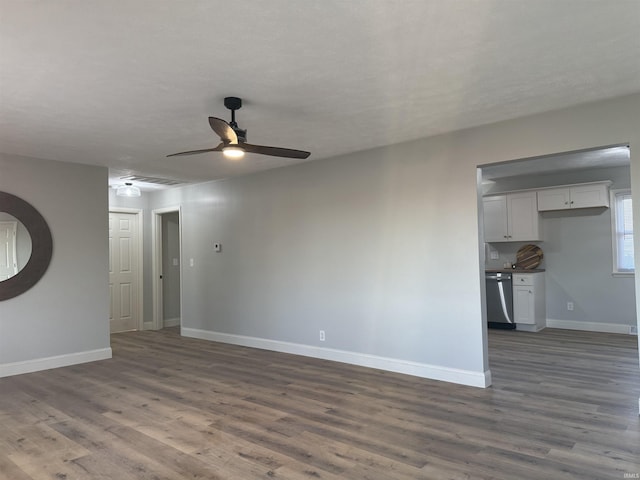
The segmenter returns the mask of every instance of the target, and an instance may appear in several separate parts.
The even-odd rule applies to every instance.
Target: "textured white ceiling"
[[[250,155],[240,162],[230,162],[217,153],[166,159],[167,153],[215,146],[219,141],[208,125],[207,116],[230,117],[221,100],[230,94],[244,98],[244,107],[236,114],[239,125],[248,130],[249,142],[312,151],[309,161],[601,99],[640,91],[640,0],[621,0],[355,0],[347,1],[255,0],[233,1],[203,0],[68,0],[36,1],[0,0],[0,152],[106,166],[117,176],[126,172],[189,181],[203,181],[295,163],[289,159]]]

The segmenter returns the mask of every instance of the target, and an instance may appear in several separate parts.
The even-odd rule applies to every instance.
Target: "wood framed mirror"
[[[19,197],[5,192],[0,192],[0,211],[11,215],[24,225],[31,239],[31,254],[25,266],[15,274],[4,280],[0,281],[0,301],[13,298],[27,291],[40,280],[50,264],[53,246],[51,232],[44,218],[32,205]]]

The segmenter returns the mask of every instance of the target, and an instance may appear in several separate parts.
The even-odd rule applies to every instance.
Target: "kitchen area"
[[[536,333],[545,328],[556,328],[630,334],[637,334],[633,272],[617,272],[614,263],[615,250],[614,207],[611,203],[617,192],[630,188],[629,147],[614,146],[492,165],[482,167],[482,199],[485,257],[485,278],[488,327]]]

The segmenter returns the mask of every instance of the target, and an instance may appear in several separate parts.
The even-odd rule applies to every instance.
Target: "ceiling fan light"
[[[133,197],[141,197],[141,192],[139,188],[132,185],[132,183],[126,183],[116,188],[116,196]]]
[[[227,146],[223,148],[223,152],[224,156],[230,159],[239,159],[244,157],[245,153],[244,149],[236,145],[230,145],[232,146]]]

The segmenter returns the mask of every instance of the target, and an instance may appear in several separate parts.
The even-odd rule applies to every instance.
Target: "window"
[[[613,247],[613,270],[614,274],[632,274],[634,270],[633,224],[632,221],[632,203],[631,190],[612,190],[611,194],[612,204],[612,221],[613,235],[612,239]]]

